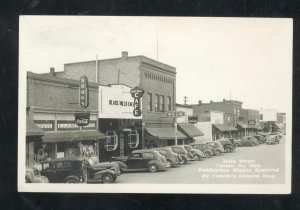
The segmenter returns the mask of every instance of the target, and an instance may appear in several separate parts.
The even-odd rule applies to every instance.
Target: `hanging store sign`
[[[188,116],[188,122],[191,123],[197,123],[198,121],[198,116]]]
[[[144,90],[137,87],[134,88],[130,90],[131,95],[134,99],[133,106],[134,106],[133,115],[136,116],[140,116],[142,115],[141,106],[141,98],[143,97],[144,91]]]
[[[79,126],[87,126],[89,124],[90,118],[90,112],[75,112],[74,117],[75,115],[75,123]]]
[[[185,116],[185,112],[181,111],[175,112],[177,111],[169,111],[168,113],[167,111],[167,116],[170,117],[180,117]]]
[[[255,120],[249,120],[248,123],[248,125],[255,125],[256,124]]]
[[[88,80],[87,76],[81,76],[80,80],[79,91],[79,103],[82,108],[87,108],[89,104],[89,97]]]

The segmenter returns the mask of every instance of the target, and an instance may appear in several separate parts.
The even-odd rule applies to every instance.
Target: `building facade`
[[[280,128],[280,132],[284,133],[285,135],[286,131],[286,113],[279,112],[281,113],[277,113],[277,123],[276,123]]]
[[[218,133],[216,138],[223,137],[231,137],[236,138],[239,136],[239,132],[236,128],[239,120],[242,104],[242,102],[233,100],[228,100],[222,99],[224,100],[220,102],[216,102],[210,101],[210,103],[202,103],[202,101],[199,101],[198,104],[193,105],[193,111],[194,115],[204,115],[205,112],[209,113],[211,111],[218,111],[223,113],[223,123],[218,124],[217,122],[213,127],[214,131],[212,132]]]
[[[131,87],[138,87],[144,89],[144,94],[142,98],[142,140],[141,144],[142,148],[160,145],[174,144],[174,119],[166,114],[169,111],[175,111],[176,97],[176,69],[171,66],[143,56],[128,56],[128,52],[123,52],[120,58],[97,60],[65,64],[64,67],[64,71],[57,73],[58,77],[74,79],[73,78],[84,73],[86,75],[94,82],[103,85],[122,84]],[[161,131],[161,128],[166,128],[164,132]],[[180,135],[180,139],[184,138],[184,135]]]
[[[261,126],[259,122],[259,116],[260,118],[259,112],[258,110],[248,109],[244,109],[242,108],[240,112],[239,121],[237,124],[237,128],[239,129],[239,135],[242,136],[246,136],[253,135],[257,134],[257,132],[262,130]]]
[[[26,164],[30,166],[46,159],[73,156],[84,156],[98,158],[98,140],[106,137],[98,131],[98,86],[92,83],[88,83],[89,99],[89,104],[86,108],[82,108],[79,104],[79,94],[80,76],[75,80],[60,78],[56,77],[53,68],[50,74],[37,74],[30,72],[27,73],[27,117],[28,115],[27,131],[35,129],[37,135],[35,135],[35,141],[30,140],[31,137],[27,138],[26,147]],[[75,120],[75,113],[83,113],[89,115],[89,124],[85,126],[78,126]],[[37,127],[43,133],[38,133]]]
[[[106,135],[106,139],[100,141],[99,152],[99,157],[101,161],[108,161],[113,156],[121,156],[128,155],[132,150],[141,148],[142,136],[142,116],[133,116],[133,106],[134,102],[130,92],[132,88],[125,85],[110,85],[106,86],[100,85],[99,88],[99,130]]]
[[[259,112],[260,117],[259,120],[261,125],[262,125],[264,133],[265,132],[276,132],[281,128],[276,124],[277,120],[277,111],[274,109],[260,109]]]

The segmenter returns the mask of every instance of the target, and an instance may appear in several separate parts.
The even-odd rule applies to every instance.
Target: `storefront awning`
[[[26,136],[42,136],[44,135],[44,131],[41,129],[34,123],[32,119],[28,118],[26,120]]]
[[[222,132],[227,131],[235,131],[239,130],[235,128],[235,127],[222,124],[213,124],[214,127],[218,129],[218,130]]]
[[[276,123],[274,123],[274,124],[277,129],[281,129],[282,127],[280,124]]]
[[[244,129],[248,128],[247,124],[244,122],[237,122],[237,125]]]
[[[146,130],[150,135],[159,139],[175,139],[175,129],[173,127],[170,127],[166,128],[146,128]],[[179,131],[177,131],[177,138],[180,139],[185,139],[187,138],[184,134]]]
[[[195,125],[188,123],[179,123],[178,125],[185,135],[190,136],[188,137],[204,136],[204,135]]]
[[[98,131],[79,131],[75,132],[62,132],[50,133],[46,133],[42,138],[43,142],[61,142],[80,141],[93,140],[104,139],[105,137],[106,136],[102,133]]]

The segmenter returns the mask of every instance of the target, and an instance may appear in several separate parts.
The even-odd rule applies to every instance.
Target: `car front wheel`
[[[66,182],[64,183],[73,184],[79,183],[79,180],[76,178],[72,178],[74,177],[70,178],[68,178],[64,181]]]
[[[210,152],[207,151],[204,153],[206,158],[209,158],[210,156]]]
[[[149,171],[153,173],[156,172],[157,172],[158,169],[157,166],[152,164],[152,165],[149,166]]]
[[[196,156],[195,154],[193,158],[195,158],[193,159],[197,161],[201,160],[201,159],[200,155],[196,154]]]
[[[221,152],[220,150],[216,150],[215,153],[216,156],[219,156]]]
[[[173,164],[171,160],[167,160],[167,166],[171,168],[172,166],[173,168]]]
[[[108,173],[107,173],[103,175],[102,179],[103,183],[110,183],[114,182],[114,179],[112,175]]]

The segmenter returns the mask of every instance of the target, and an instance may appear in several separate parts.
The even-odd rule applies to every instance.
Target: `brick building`
[[[176,98],[176,69],[171,66],[143,56],[128,56],[128,52],[122,52],[121,57],[117,58],[100,60],[96,60],[65,64],[63,72],[58,72],[57,77],[76,79],[78,75],[85,74],[92,82],[96,82],[100,85],[122,84],[131,87],[139,87],[144,89],[145,93],[142,99],[142,148],[170,144],[174,144],[174,128],[173,119],[167,117],[166,112],[175,110]],[[179,140],[185,138],[185,136],[180,134]],[[165,127],[164,131],[160,130]]]
[[[202,101],[199,101],[198,104],[193,105],[193,111],[194,115],[204,115],[202,114],[206,112],[208,113],[212,111],[216,111],[223,112],[223,123],[219,125],[215,125],[213,129],[219,130],[220,134],[219,136],[228,137],[237,137],[239,134],[236,128],[239,119],[241,107],[242,107],[242,102],[233,100],[228,100],[222,99],[224,100],[220,102],[216,102],[210,101],[210,103],[202,103]]]
[[[249,109],[245,109],[241,108],[240,112],[239,121],[237,124],[237,129],[238,127],[241,136],[249,135],[253,135],[257,134],[257,132],[262,130],[262,128],[259,122],[259,111],[257,110]]]
[[[99,139],[105,138],[103,134],[98,131],[98,85],[89,82],[89,105],[85,110],[79,106],[79,80],[74,80],[61,78],[57,78],[53,68],[50,74],[37,74],[30,72],[27,73],[27,108],[26,165],[30,166],[48,158],[53,158],[71,156],[92,156],[97,158],[98,144]],[[88,126],[78,126],[75,122],[75,112],[83,112],[91,114]]]

